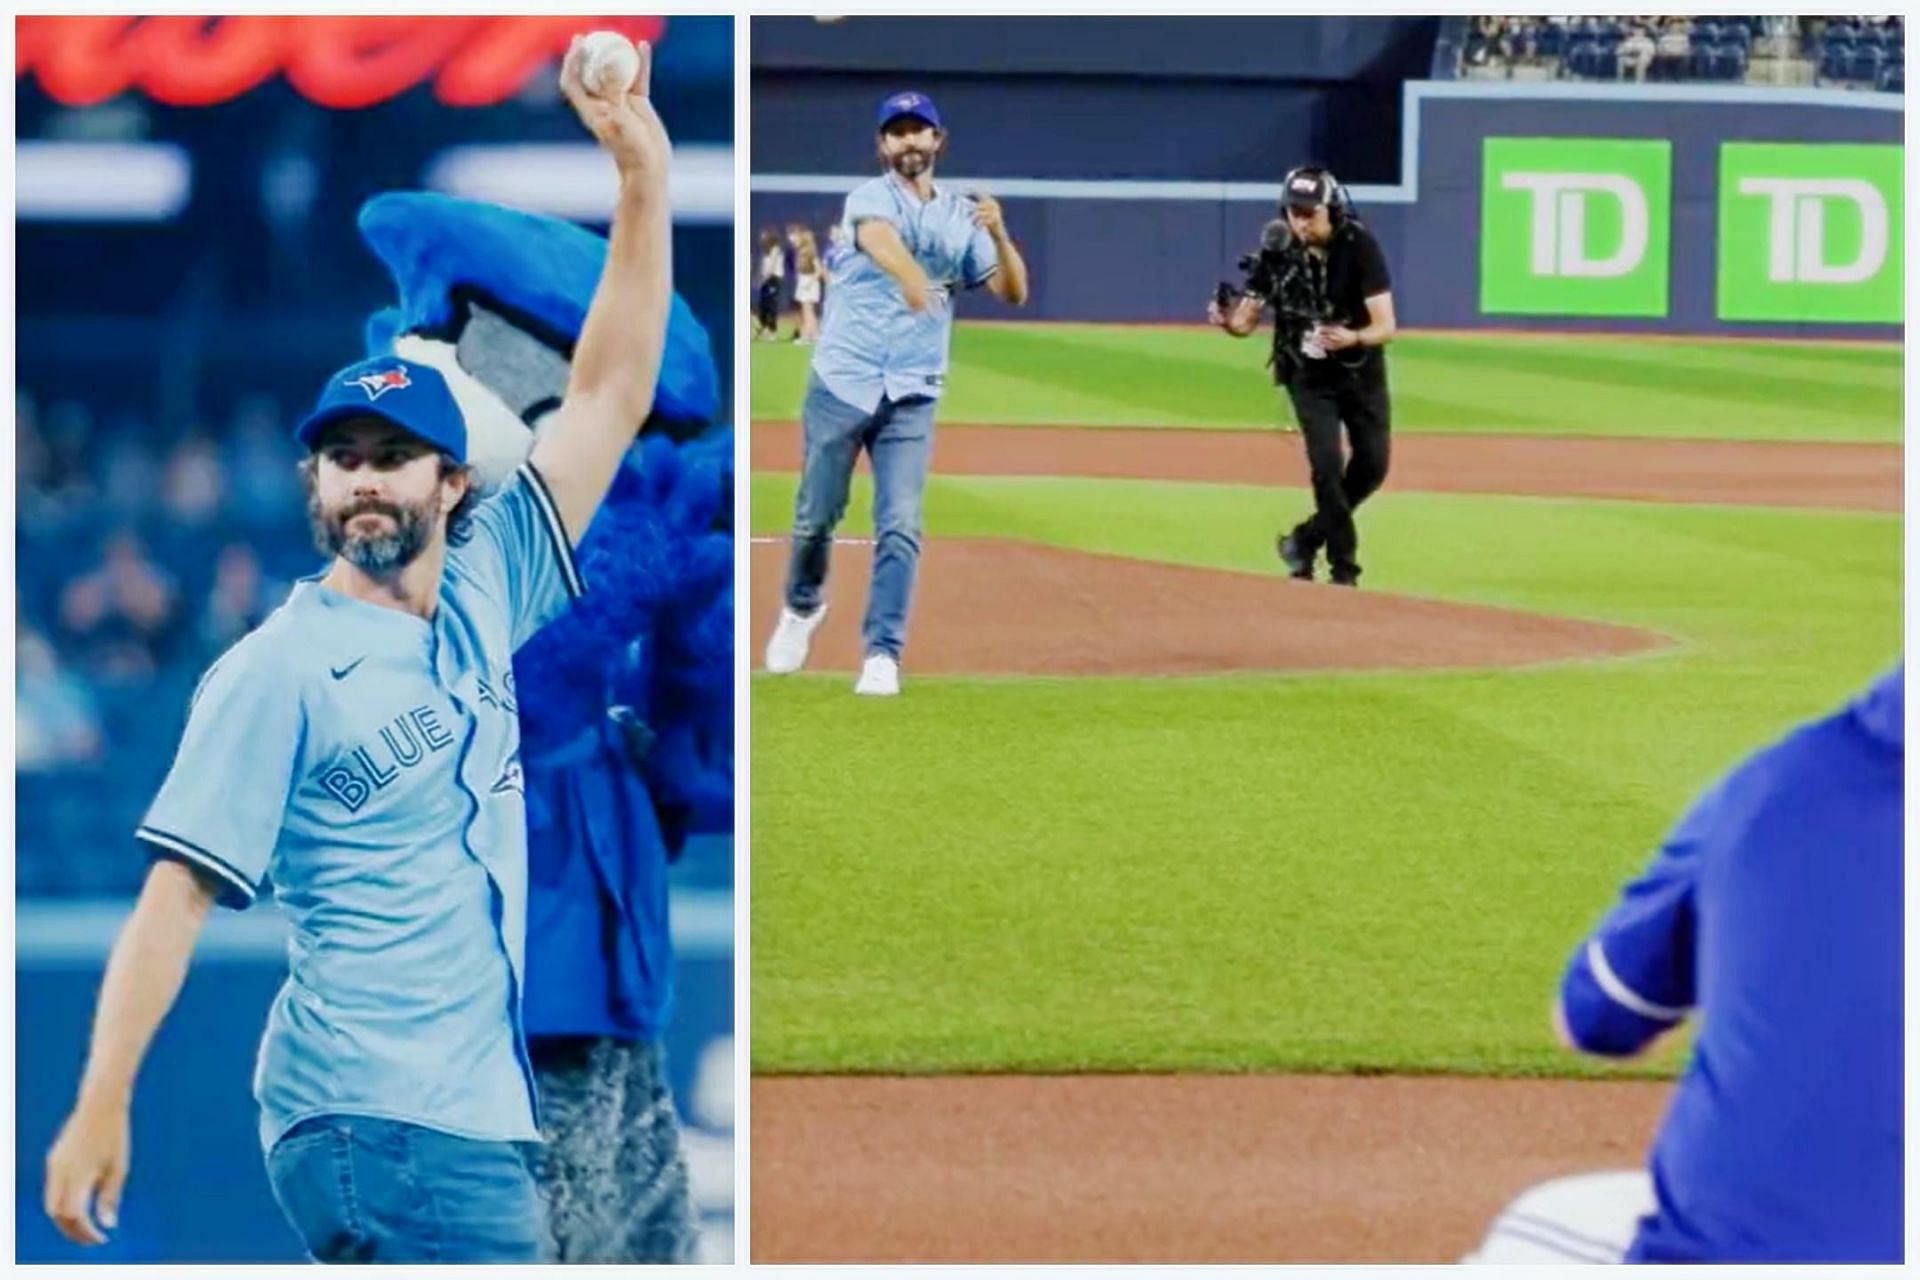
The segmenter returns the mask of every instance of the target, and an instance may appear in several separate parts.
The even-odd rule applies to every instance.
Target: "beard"
[[[371,500],[354,503],[333,512],[325,511],[316,495],[309,500],[309,514],[317,547],[326,555],[342,558],[368,574],[383,575],[398,571],[417,558],[429,541],[433,527],[433,507],[424,504],[417,507]],[[351,531],[348,527],[352,520],[363,514],[383,514],[395,523],[393,531],[371,534]]]
[[[888,157],[888,165],[901,177],[909,180],[919,177],[931,167],[933,160],[932,152],[918,148],[908,148]]]

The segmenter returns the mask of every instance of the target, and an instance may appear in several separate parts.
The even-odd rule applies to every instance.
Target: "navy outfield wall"
[[[1899,292],[1904,255],[1901,97],[1849,91],[1669,86],[1413,82],[1406,85],[1400,183],[1353,187],[1361,213],[1383,242],[1394,269],[1399,316],[1408,327],[1490,327],[1898,339],[1904,334]],[[1026,319],[1191,323],[1200,316],[1215,281],[1232,275],[1234,259],[1253,245],[1277,195],[1277,183],[1065,179],[1050,173],[987,178],[955,160],[949,182],[996,191],[1035,269],[1035,295]],[[1570,156],[1547,167],[1655,164],[1668,188],[1648,169],[1647,250],[1640,268],[1618,284],[1529,280],[1527,193],[1494,185],[1494,200],[1516,208],[1484,208],[1488,157],[1514,170],[1540,168],[1540,145],[1487,139],[1549,139]],[[1821,180],[1865,188],[1846,166],[1861,158],[1892,169],[1892,185],[1882,184],[1885,260],[1869,296],[1834,309],[1820,299],[1849,291],[1816,283],[1721,285],[1721,251],[1731,254],[1728,272],[1766,275],[1770,205],[1763,194],[1723,203],[1723,189],[1738,181]],[[800,220],[821,229],[837,219],[845,190],[864,175],[779,173],[756,151],[752,204],[754,227]],[[1828,260],[1801,244],[1800,262],[1842,276],[1871,219],[1842,200],[1827,213]],[[1591,236],[1623,238],[1618,209],[1597,197],[1588,210]],[[1572,254],[1574,270],[1603,268],[1608,249]],[[1749,178],[1721,167],[1751,153],[1763,167]],[[963,308],[980,318],[1010,314],[984,299]]]
[[[872,159],[871,112],[879,99],[908,86],[933,96],[952,130],[953,162],[976,172],[1054,177],[1262,180],[1308,156],[1347,171],[1354,181],[1396,181],[1401,83],[1429,72],[1440,20],[1402,17],[1198,18],[849,18],[832,22],[776,16],[755,21],[752,32],[753,152],[762,171],[836,173],[865,167]],[[1142,128],[1142,107],[1151,113],[1153,128]]]

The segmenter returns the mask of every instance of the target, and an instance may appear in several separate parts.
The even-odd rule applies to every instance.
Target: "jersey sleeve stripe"
[[[1684,1007],[1664,1006],[1645,999],[1625,984],[1612,968],[1605,955],[1599,939],[1595,937],[1588,940],[1586,955],[1589,968],[1602,991],[1619,1005],[1643,1017],[1664,1022],[1677,1022],[1685,1018],[1689,1010]]]
[[[976,288],[985,284],[1000,272],[1000,266],[996,263],[975,279],[968,282],[968,288]]]
[[[547,526],[570,597],[577,598],[584,594],[585,586],[574,561],[572,544],[545,482],[530,461],[522,464],[519,470],[524,477]]]
[[[136,837],[180,857],[212,873],[242,895],[245,904],[251,904],[258,896],[258,887],[231,864],[192,842],[148,826],[141,826],[136,831]]]

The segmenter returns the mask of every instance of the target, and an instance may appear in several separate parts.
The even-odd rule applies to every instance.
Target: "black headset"
[[[1314,203],[1327,207],[1331,222],[1336,229],[1345,225],[1355,217],[1351,200],[1346,190],[1328,169],[1315,165],[1304,165],[1290,170],[1282,180],[1283,193],[1280,202],[1280,212],[1283,218],[1288,207],[1287,198],[1301,183],[1312,183]]]

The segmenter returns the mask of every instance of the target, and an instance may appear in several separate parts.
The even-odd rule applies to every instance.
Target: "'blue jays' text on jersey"
[[[433,620],[357,600],[304,580],[285,604],[212,666],[198,689],[174,764],[137,834],[157,853],[186,861],[218,882],[224,904],[244,908],[268,881],[291,925],[290,974],[271,1009],[254,1079],[266,1146],[300,1120],[320,1114],[372,1114],[479,1139],[538,1141],[534,1088],[520,1017],[527,883],[524,802],[511,654],[581,589],[568,540],[544,483],[528,463],[503,488],[474,507],[471,537],[449,551]]]
[[[1709,790],[1674,830],[1652,864],[1574,956],[1561,988],[1569,1029],[1581,1047],[1600,1053],[1630,1053],[1697,1007],[1698,1040],[1651,1153],[1656,1212],[1643,1221],[1628,1260],[1655,1262],[1896,1262],[1903,1250],[1903,864],[1904,668],[1884,677],[1854,704],[1758,753]]]
[[[812,360],[812,369],[836,398],[872,414],[883,399],[940,396],[946,372],[955,292],[983,284],[999,270],[998,254],[991,237],[974,223],[974,202],[936,185],[931,199],[923,201],[901,180],[891,174],[863,183],[847,197],[843,218],[848,242],[829,253],[827,264],[830,276],[820,334]],[[929,303],[924,312],[910,311],[895,280],[857,246],[859,225],[874,219],[891,224],[930,280]]]

